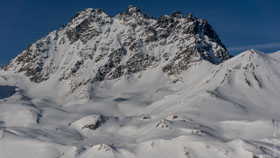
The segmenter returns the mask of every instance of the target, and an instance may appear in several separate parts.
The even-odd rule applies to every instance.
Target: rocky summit
[[[105,80],[112,80],[148,69],[159,68],[165,73],[169,75],[177,75],[190,67],[192,63],[198,62],[202,60],[206,60],[215,64],[219,64],[229,58],[229,54],[211,25],[205,20],[197,18],[190,14],[185,18],[178,10],[171,15],[165,15],[155,19],[141,12],[140,9],[133,6],[129,6],[126,11],[113,17],[108,16],[102,9],[85,9],[74,16],[66,26],[54,31],[31,45],[7,65],[1,69],[6,70],[11,70],[17,73],[22,73],[26,76],[33,82],[38,83],[43,82],[55,76],[59,76],[60,81],[67,80],[71,81],[71,90],[75,91],[79,86]]]
[[[112,17],[108,16],[102,9],[86,9],[75,15],[69,23],[31,45],[0,70],[0,158],[112,158],[272,158],[271,155],[280,155],[279,148],[280,109],[279,104],[280,84],[280,52],[267,54],[252,49],[231,57],[210,24],[205,20],[195,17],[191,14],[185,16],[177,10],[170,15],[164,15],[156,19],[142,13],[139,8],[130,5],[124,12]]]

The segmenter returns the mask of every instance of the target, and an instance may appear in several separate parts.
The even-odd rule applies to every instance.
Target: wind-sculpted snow
[[[279,157],[279,133],[280,73],[280,53],[265,54],[255,50],[249,50],[230,59],[224,47],[216,34],[205,20],[198,19],[190,15],[185,18],[180,12],[174,12],[171,16],[165,15],[158,19],[154,19],[144,14],[137,8],[130,6],[126,11],[112,18],[101,9],[87,9],[78,14],[64,27],[39,40],[0,70],[0,158],[28,158],[32,157],[53,158],[89,158],[93,157],[104,158],[210,158],[270,158],[273,154]]]

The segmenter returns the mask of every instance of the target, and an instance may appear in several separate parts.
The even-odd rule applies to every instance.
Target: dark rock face
[[[137,73],[149,69],[161,66],[162,71],[169,75],[177,75],[189,68],[192,63],[206,60],[214,64],[218,64],[230,58],[225,47],[212,27],[206,20],[197,18],[190,14],[185,18],[180,12],[176,11],[170,15],[165,15],[155,19],[141,13],[140,9],[133,6],[129,6],[126,11],[113,17],[108,16],[102,9],[87,9],[75,15],[65,27],[61,27],[58,31],[54,31],[47,36],[37,41],[25,50],[7,65],[2,68],[2,70],[23,73],[33,82],[39,83],[49,79],[54,74],[59,77],[59,81],[69,81],[73,91],[82,85],[93,83],[97,81],[110,80],[121,78],[122,76]]]
[[[131,5],[129,5],[127,9],[124,13],[124,15],[133,16],[131,15],[135,14],[141,13],[141,10],[138,8]]]
[[[157,21],[158,26],[164,28],[169,26],[169,28],[171,24],[174,24],[174,20],[175,21],[173,17],[167,16],[166,15],[164,16],[159,17],[159,19]]]
[[[23,65],[17,72],[24,72],[26,76],[30,78],[30,80],[34,82],[39,83],[47,79],[48,79],[49,76],[48,75],[43,73],[43,67],[44,63],[43,61],[48,58],[48,48],[44,48],[44,46],[48,45],[48,42],[46,41],[39,41],[41,42],[37,42],[35,46],[35,50],[32,49],[30,45],[23,53],[22,53],[16,58],[15,62],[19,64],[21,63],[25,63]],[[47,69],[44,71],[48,71]],[[43,55],[38,55],[41,54]]]
[[[186,21],[187,22],[192,22],[196,20],[198,18],[193,17],[192,13],[191,13],[187,16]]]
[[[95,9],[88,9],[84,11],[85,13],[81,14],[81,13],[73,17],[71,21],[67,26],[66,34],[71,43],[78,41],[76,40],[80,40],[84,43],[85,43],[89,40],[101,34],[102,32],[92,25],[92,23],[98,24],[100,26],[99,27],[105,23],[110,23],[113,21],[105,21],[107,20],[102,17],[105,16],[107,17],[103,10],[99,9],[93,10]],[[78,20],[82,20],[82,22],[77,25],[73,27],[70,27]]]
[[[177,11],[173,12],[171,16],[174,18],[178,18],[179,19],[184,18],[183,14],[181,12]]]

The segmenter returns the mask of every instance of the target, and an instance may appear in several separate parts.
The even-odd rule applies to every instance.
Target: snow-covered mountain
[[[108,16],[102,9],[87,9],[79,13],[64,27],[52,32],[47,36],[37,41],[31,45],[12,61],[4,67],[4,70],[16,72],[28,77],[34,83],[52,84],[55,82],[66,87],[62,95],[68,95],[80,88],[79,93],[86,90],[91,84],[105,80],[112,80],[119,79],[124,76],[129,77],[133,74],[151,69],[158,69],[169,75],[176,75],[189,68],[192,63],[196,63],[202,60],[207,60],[213,63],[218,64],[228,59],[229,55],[215,32],[209,24],[204,20],[193,17],[191,14],[186,18],[179,12],[174,12],[171,16],[167,15],[154,19],[144,14],[136,7],[129,6],[125,12],[112,17]],[[83,95],[89,95],[87,91]]]
[[[0,70],[0,149],[1,157],[7,158],[28,157],[35,157],[86,158],[90,157],[151,158],[158,157],[165,158],[169,157],[206,158],[212,157],[219,158],[257,158],[270,157],[274,154],[280,154],[275,145],[279,144],[280,98],[280,53],[265,54],[255,50],[250,50],[231,58],[218,36],[207,21],[195,17],[190,13],[186,18],[179,12],[175,12],[171,15],[165,15],[155,19],[144,14],[136,7],[129,6],[126,11],[113,17],[108,16],[102,9],[87,9],[79,13],[66,25],[35,42]]]

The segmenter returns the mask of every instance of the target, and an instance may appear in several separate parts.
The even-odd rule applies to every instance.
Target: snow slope
[[[280,68],[279,54],[264,54],[253,50],[249,50],[219,65],[212,64],[207,61],[202,61],[193,65],[174,80],[159,71],[153,70],[136,74],[135,78],[104,81],[94,88],[93,99],[88,101],[82,99],[61,104],[45,99],[29,98],[23,89],[18,89],[6,96],[2,95],[0,104],[1,112],[1,131],[0,152],[3,157],[49,157],[178,157],[221,157],[244,158],[256,156],[261,157],[270,157],[276,151],[273,147],[273,143],[279,143],[279,139],[274,137],[275,123],[279,121],[279,99],[280,89],[279,85],[280,73]],[[0,84],[14,84],[4,80]],[[1,93],[8,88],[1,86]]]
[[[166,44],[159,46],[159,39],[151,43],[147,43],[141,46],[141,51],[127,51],[127,55],[122,56],[116,67],[107,67],[102,79],[95,78],[101,73],[93,73],[108,63],[110,56],[108,52],[101,61],[95,61],[99,55],[107,51],[96,51],[92,57],[78,57],[78,46],[82,49],[96,45],[96,40],[100,38],[99,44],[104,44],[112,39],[118,41],[119,37],[130,36],[126,33],[121,33],[122,29],[129,30],[131,24],[135,22],[131,16],[139,16],[148,19],[150,25],[156,27],[157,20],[149,18],[140,12],[137,8],[130,6],[126,12],[113,18],[109,17],[101,10],[87,9],[76,16],[65,28],[53,33],[32,45],[31,49],[45,39],[52,38],[56,33],[61,34],[57,38],[65,38],[67,44],[57,47],[57,51],[44,51],[45,44],[40,45],[33,51],[26,50],[0,70],[0,152],[1,158],[28,158],[32,157],[53,158],[88,158],[92,157],[105,158],[152,158],[156,157],[165,158],[175,157],[181,158],[268,158],[280,153],[275,146],[280,143],[278,130],[280,118],[279,96],[280,92],[280,53],[265,54],[255,50],[249,50],[230,59],[216,35],[211,35],[200,29],[195,35],[184,34],[176,40],[172,33],[165,40],[171,38],[175,41],[185,39],[182,45],[193,49],[183,53],[177,50],[178,45]],[[101,21],[103,28],[117,29],[115,35],[110,35],[106,38],[97,37],[92,35],[105,33],[96,33],[96,21]],[[195,20],[206,23],[191,16],[184,18],[176,11],[172,16],[163,16],[161,25],[169,24],[170,17],[188,21],[186,25],[190,25]],[[133,62],[129,62],[135,54],[146,52],[148,57],[133,58]],[[101,47],[105,49],[115,48],[126,43],[122,41],[118,44]],[[124,73],[118,73],[112,79],[110,75],[119,66]],[[60,40],[49,40],[47,48],[55,49],[56,45],[51,43]],[[200,44],[196,42],[192,43],[192,38],[202,40]],[[164,51],[168,52],[169,59],[165,60]],[[90,16],[94,23],[84,19]],[[78,26],[78,35],[72,30]],[[156,57],[158,53],[158,60],[150,59],[151,56]],[[142,51],[150,46],[153,48],[148,51]],[[161,33],[159,26],[155,32]],[[70,28],[70,35],[65,34]],[[194,55],[187,56],[191,51]],[[205,49],[204,44],[210,46]],[[148,37],[143,35],[140,39]]]
[[[210,24],[205,20],[197,18],[191,15],[185,18],[180,12],[175,12],[171,15],[164,15],[157,19],[154,19],[144,14],[137,7],[129,6],[126,11],[113,17],[108,16],[102,9],[87,9],[74,16],[67,25],[53,32],[32,44],[8,64],[2,68],[9,80],[17,80],[18,76],[21,76],[33,85],[31,89],[44,89],[45,93],[38,94],[37,90],[29,91],[30,95],[43,98],[47,97],[58,102],[66,102],[75,98],[91,98],[91,84],[107,80],[115,80],[124,77],[128,78],[136,73],[155,68],[169,75],[177,75],[189,68],[191,63],[198,62],[202,60],[206,60],[216,64],[229,59],[229,54]],[[61,91],[50,93],[48,92],[58,87]]]

